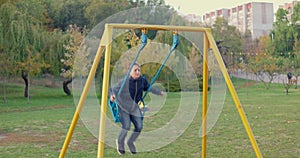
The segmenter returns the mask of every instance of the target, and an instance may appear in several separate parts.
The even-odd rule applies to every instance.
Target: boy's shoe
[[[116,139],[116,143],[117,151],[119,155],[124,155],[125,154],[124,145],[123,147],[118,143],[118,139]]]
[[[131,154],[136,154],[137,153],[136,150],[135,145],[133,143],[127,142],[127,144],[129,148]]]

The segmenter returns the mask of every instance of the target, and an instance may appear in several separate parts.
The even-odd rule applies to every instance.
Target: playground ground
[[[72,119],[75,109],[72,97],[68,97],[63,94],[61,89],[53,89],[42,87],[32,87],[30,101],[22,97],[23,91],[23,85],[9,85],[7,95],[7,103],[0,102],[0,157],[6,158],[17,157],[31,158],[34,157],[58,157],[61,148]],[[300,136],[299,132],[300,122],[299,118],[300,114],[299,98],[300,90],[292,88],[287,96],[282,85],[274,83],[269,90],[265,90],[263,85],[252,81],[246,82],[240,78],[233,81],[243,107],[260,149],[264,157],[282,157],[297,158],[300,153]],[[216,124],[208,134],[207,141],[207,157],[255,157],[255,155],[240,118],[229,93],[227,93],[223,109]],[[172,143],[162,148],[147,152],[143,152],[133,156],[128,153],[123,157],[201,157],[201,139],[199,136],[199,119],[201,119],[201,107],[193,122],[183,134]],[[67,152],[66,157],[96,157],[97,153],[97,140],[85,127],[83,123],[79,120],[77,124]],[[166,110],[173,112],[177,109],[171,106],[174,102],[179,102],[178,93],[170,93],[166,106]],[[105,157],[118,157],[116,149],[105,145]],[[145,125],[145,130],[152,128],[166,118],[162,117],[147,125],[147,119]]]

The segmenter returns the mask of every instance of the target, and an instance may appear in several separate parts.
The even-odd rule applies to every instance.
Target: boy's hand
[[[110,98],[111,101],[114,102],[116,96],[115,95],[111,95]]]

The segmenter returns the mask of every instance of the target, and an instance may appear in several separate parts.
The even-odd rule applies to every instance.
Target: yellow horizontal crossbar
[[[135,24],[129,24],[113,23],[109,23],[105,25],[114,29],[142,29],[157,30],[162,30],[166,31],[171,30],[183,31],[196,32],[207,32],[205,31],[210,30],[210,28],[191,27],[186,26],[182,26],[158,25],[153,25]]]

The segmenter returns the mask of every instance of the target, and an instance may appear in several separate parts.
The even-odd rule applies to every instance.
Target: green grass
[[[23,157],[29,158],[36,157],[58,157],[59,153],[64,141],[74,113],[75,109],[72,97],[65,96],[61,89],[53,89],[42,87],[31,87],[31,97],[29,101],[23,97],[23,85],[8,85],[7,90],[7,103],[0,102],[0,158]],[[253,82],[249,82],[250,87],[246,88],[245,80],[238,79],[233,81],[245,112],[260,149],[264,157],[287,157],[291,158],[296,157],[300,154],[300,129],[300,109],[299,105],[300,101],[300,91],[291,87],[289,95],[286,95],[282,85],[273,84],[269,90],[265,90],[262,84],[258,84]],[[207,157],[219,157],[223,158],[232,157],[256,157],[238,113],[228,91],[222,112],[216,124],[208,134],[207,139]],[[199,132],[201,116],[201,105],[199,105],[199,110],[194,120],[186,131],[174,142],[162,148],[152,151],[139,153],[133,156],[127,153],[124,157],[141,157],[145,158],[160,157],[201,157],[201,139],[199,136]],[[80,119],[77,124],[69,147],[67,151],[66,157],[96,157],[97,153],[97,140],[85,127]],[[145,120],[145,131],[157,128],[169,121],[177,109],[177,105],[180,100],[180,93],[170,93],[165,106],[156,115]],[[105,157],[118,157],[116,149],[105,145]]]

